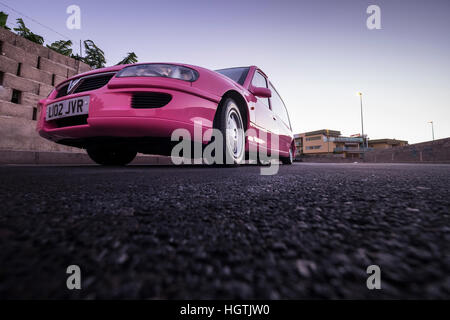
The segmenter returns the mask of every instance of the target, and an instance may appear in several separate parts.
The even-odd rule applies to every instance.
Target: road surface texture
[[[113,298],[185,299],[234,298],[290,299],[306,298],[450,298],[450,165],[380,164],[300,164],[282,166],[276,176],[261,176],[258,166],[244,166],[232,168],[181,166],[133,166],[121,168],[92,166],[0,166],[0,298],[73,298],[80,299]],[[368,265],[378,265],[381,270],[381,290],[369,290],[366,285]],[[81,270],[81,290],[67,290],[68,265],[78,265]]]

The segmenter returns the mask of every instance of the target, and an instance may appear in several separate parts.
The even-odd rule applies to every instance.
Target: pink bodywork
[[[39,101],[40,114],[37,125],[37,131],[43,137],[56,142],[61,140],[97,137],[170,137],[174,130],[180,128],[187,129],[194,137],[194,124],[201,123],[203,132],[212,127],[218,105],[223,97],[231,92],[235,95],[239,95],[246,104],[247,129],[253,129],[257,133],[264,131],[279,135],[279,152],[281,156],[287,156],[291,147],[294,151],[293,136],[291,130],[279,130],[279,128],[263,127],[256,122],[259,107],[256,98],[251,92],[251,80],[254,73],[259,68],[251,66],[243,87],[229,78],[218,73],[204,68],[183,64],[169,63],[175,65],[180,65],[196,70],[199,74],[198,80],[191,82],[175,79],[155,77],[132,77],[118,78],[114,77],[103,87],[95,90],[72,94],[54,99],[57,94],[55,89],[48,98]],[[46,109],[47,105],[60,101],[86,95],[90,95],[89,112],[87,124],[58,128],[52,122],[45,121]],[[136,109],[131,107],[131,98],[133,93],[152,91],[171,94],[172,100],[165,106],[160,108],[144,109]],[[118,71],[129,65],[121,65],[106,68],[98,69],[72,77],[60,84],[56,88],[71,80],[91,74]],[[263,147],[268,144],[260,139],[247,136],[246,147],[247,152],[250,144],[257,144]],[[206,135],[202,143],[208,142],[210,137]]]

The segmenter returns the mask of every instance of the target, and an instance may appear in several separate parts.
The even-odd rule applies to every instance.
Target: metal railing
[[[374,149],[372,148],[367,148],[349,147],[335,147],[333,151],[337,153],[338,152],[363,152],[368,151]]]

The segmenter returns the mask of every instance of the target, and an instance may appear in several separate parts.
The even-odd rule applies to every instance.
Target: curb
[[[37,164],[48,165],[55,165],[62,164],[66,165],[70,164],[73,165],[96,165],[85,152],[72,153],[68,152],[37,151],[12,150],[0,150],[0,165],[10,164],[37,165]],[[138,154],[138,156],[130,163],[133,164],[162,165],[172,165],[171,157]]]

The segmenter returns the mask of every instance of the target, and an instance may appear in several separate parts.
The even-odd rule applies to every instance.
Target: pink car
[[[47,98],[39,102],[40,114],[37,130],[41,136],[61,144],[86,149],[88,154],[96,163],[104,165],[125,165],[132,161],[138,152],[149,154],[170,155],[175,142],[170,139],[175,129],[185,129],[195,137],[194,131],[198,128],[205,132],[212,128],[220,130],[224,136],[223,150],[225,155],[231,157],[233,163],[238,164],[244,161],[256,148],[272,155],[276,150],[282,163],[292,164],[295,149],[289,116],[281,98],[265,74],[255,66],[224,69],[213,71],[203,68],[184,64],[164,63],[141,63],[98,69],[75,76],[59,84]],[[211,136],[205,133],[198,142],[205,146],[211,142]]]

